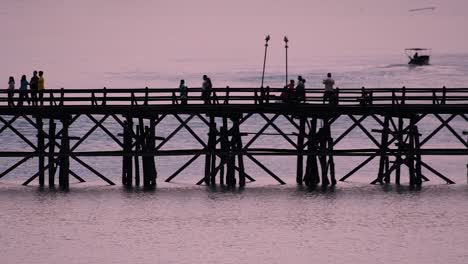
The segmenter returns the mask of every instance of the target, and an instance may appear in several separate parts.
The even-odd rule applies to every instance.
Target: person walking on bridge
[[[203,75],[202,93],[202,98],[205,104],[210,104],[210,97],[212,89],[213,88],[211,80],[207,75]]]

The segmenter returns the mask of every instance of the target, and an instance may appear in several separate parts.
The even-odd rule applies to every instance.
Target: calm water
[[[26,188],[19,185],[35,172],[37,161],[32,160],[0,180],[0,263],[311,263],[315,262],[330,263],[467,263],[468,227],[468,187],[466,183],[466,157],[426,157],[426,161],[458,183],[450,187],[434,176],[419,192],[393,186],[385,187],[368,185],[376,176],[376,160],[365,167],[345,183],[340,182],[334,190],[303,190],[295,186],[295,159],[286,157],[274,158],[260,157],[263,163],[281,176],[289,185],[280,186],[251,163],[246,164],[248,173],[259,181],[248,184],[245,190],[215,190],[193,184],[202,177],[203,159],[198,160],[171,183],[163,183],[164,179],[189,158],[183,157],[158,159],[158,188],[155,192],[127,191],[120,186],[109,187],[72,161],[72,169],[87,180],[86,184],[73,183],[69,193],[37,189],[36,183]],[[465,87],[468,82],[468,56],[444,54],[434,55],[433,66],[412,68],[405,65],[406,59],[399,55],[376,57],[328,57],[298,60],[289,68],[292,75],[302,74],[308,81],[308,87],[318,87],[325,72],[332,71],[340,87],[442,87]],[[114,67],[100,73],[84,73],[61,81],[68,87],[93,87],[91,81],[112,87],[175,86],[182,76],[192,87],[199,86],[201,73],[195,69],[176,74],[170,69],[203,62],[195,59],[169,64],[168,69],[157,72],[149,68],[124,70]],[[246,63],[234,59],[203,61],[216,86],[258,86],[260,73],[257,61]],[[119,184],[121,160],[113,158],[86,158],[88,162]],[[119,148],[107,135],[98,129],[78,150],[110,150]],[[445,128],[426,147],[463,147]],[[372,146],[372,142],[357,130],[339,144],[340,148]],[[164,149],[199,146],[188,132],[182,130]],[[10,131],[4,131],[1,147],[5,150],[20,150],[28,147]],[[267,67],[267,84],[280,86],[284,79],[281,63]],[[337,158],[337,176],[342,176],[363,158]],[[287,142],[279,137],[261,137],[253,146],[287,146]],[[71,127],[71,135],[82,136],[92,124],[83,118]],[[177,121],[167,118],[158,129],[159,135],[166,136],[178,125]],[[257,116],[241,126],[242,131],[256,132],[264,122]],[[22,129],[32,141],[36,133],[25,120],[14,123]],[[424,136],[441,123],[429,118],[420,129]],[[338,120],[333,132],[337,135],[351,125],[348,118]],[[468,129],[467,121],[456,117],[451,123],[458,132]],[[207,136],[200,120],[195,119],[189,122],[203,139]],[[1,172],[17,159],[2,158],[0,165]],[[114,134],[121,132],[117,124],[107,119],[106,124]],[[279,120],[280,126],[287,131],[293,132],[286,120]],[[375,122],[368,120],[365,125],[378,127]],[[407,177],[403,176],[403,184],[407,186]]]

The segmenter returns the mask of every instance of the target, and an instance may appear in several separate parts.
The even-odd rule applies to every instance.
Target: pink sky
[[[22,72],[34,65],[45,66],[50,69],[68,68],[72,71],[86,70],[91,71],[100,71],[105,68],[129,65],[145,65],[167,63],[176,60],[208,58],[224,59],[242,58],[258,61],[262,57],[264,34],[272,34],[270,51],[275,54],[283,51],[282,37],[287,34],[291,41],[290,58],[301,57],[383,54],[401,53],[405,47],[421,46],[433,48],[435,52],[468,52],[468,36],[465,32],[468,25],[468,0],[290,0],[286,1],[244,0],[231,1],[219,0],[181,0],[161,1],[139,0],[3,0],[0,12],[0,33],[3,37],[1,55],[3,61],[0,71],[7,73]],[[436,5],[435,12],[409,13],[408,9]]]

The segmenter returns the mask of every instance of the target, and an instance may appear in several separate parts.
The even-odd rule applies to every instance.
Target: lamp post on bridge
[[[288,84],[288,44],[289,40],[288,40],[287,36],[284,37],[285,47],[285,52],[286,58],[285,56],[286,64],[286,70],[285,79],[286,77],[285,81],[286,87]]]
[[[265,50],[264,57],[263,68],[261,84],[261,88],[263,88],[264,80],[265,71],[266,61],[267,54],[268,42],[270,39],[270,35],[267,35],[265,39]]]

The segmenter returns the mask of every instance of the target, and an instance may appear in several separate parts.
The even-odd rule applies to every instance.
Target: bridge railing
[[[283,103],[320,104],[353,105],[359,106],[376,105],[390,105],[419,104],[436,105],[451,104],[464,105],[468,104],[468,88],[371,88],[337,88],[326,97],[322,88],[310,88],[305,90],[305,98],[301,99],[294,95],[288,95],[283,88],[213,88],[208,100],[212,104],[260,104]],[[167,88],[108,89],[65,89],[47,89],[42,92],[42,99],[38,99],[45,106],[70,106],[74,105],[89,106],[120,105],[134,106],[157,105],[176,105],[182,103],[179,89]],[[15,107],[19,105],[26,107],[33,94],[29,89],[26,94],[29,98],[20,99],[20,94],[18,90],[10,91],[6,90],[0,90],[0,106]],[[187,100],[188,105],[205,104],[201,88],[189,88]]]

